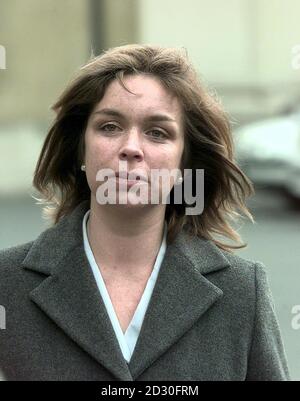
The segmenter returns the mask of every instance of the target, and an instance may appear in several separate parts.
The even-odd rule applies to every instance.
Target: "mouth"
[[[116,178],[127,180],[129,182],[137,182],[139,181],[148,182],[148,180],[147,176],[142,173],[135,171],[126,172],[128,171],[120,171],[115,173]]]

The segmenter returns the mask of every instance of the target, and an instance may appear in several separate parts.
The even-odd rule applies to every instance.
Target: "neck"
[[[101,272],[109,276],[113,275],[115,276],[136,279],[147,277],[151,274],[163,237],[164,227],[165,205],[156,205],[151,207],[137,208],[136,207],[126,208],[122,205],[99,205],[96,201],[94,197],[91,197],[91,209],[87,227],[88,236],[91,248],[98,266],[101,266]]]

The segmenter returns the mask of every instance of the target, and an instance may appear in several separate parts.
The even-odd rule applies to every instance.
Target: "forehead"
[[[125,76],[123,79],[124,84],[132,93],[125,89],[119,81],[115,79],[109,83],[103,97],[100,102],[96,105],[95,110],[100,107],[112,107],[131,110],[149,112],[157,111],[162,112],[164,111],[171,115],[175,118],[179,119],[181,114],[181,106],[176,96],[164,87],[157,77],[138,74],[140,75],[135,75]]]

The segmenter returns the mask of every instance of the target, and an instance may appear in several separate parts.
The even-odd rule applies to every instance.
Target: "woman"
[[[1,303],[6,309],[6,329],[0,332],[0,365],[6,380],[289,380],[289,372],[265,269],[262,263],[243,259],[233,254],[233,249],[245,246],[232,226],[240,211],[251,219],[244,200],[253,192],[251,183],[234,162],[230,124],[220,106],[203,87],[185,53],[177,49],[144,45],[127,45],[108,50],[85,65],[65,90],[55,105],[56,118],[47,136],[37,164],[33,182],[44,203],[52,205],[45,210],[55,223],[34,241],[1,252],[0,277]],[[178,203],[178,194],[184,195],[185,187],[203,199],[204,207],[201,213],[188,213],[186,196]],[[151,174],[157,170],[167,172],[180,171],[176,176],[169,174],[169,192],[164,196],[165,185]],[[201,176],[197,173],[204,170],[204,191],[197,190]],[[151,190],[159,194],[159,202],[151,202]]]

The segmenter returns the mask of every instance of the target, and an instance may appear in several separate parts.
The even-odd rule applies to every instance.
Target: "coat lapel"
[[[134,380],[182,336],[222,295],[222,290],[209,281],[204,275],[207,273],[225,268],[230,264],[223,254],[212,242],[180,233],[172,244],[168,246],[159,273],[135,349],[129,364],[124,359],[104,304],[97,287],[95,280],[84,251],[82,232],[82,219],[90,204],[85,200],[72,213],[53,227],[45,231],[34,243],[23,262],[23,267],[48,275],[30,294],[30,298],[69,336],[83,349],[114,375],[119,380]]]
[[[82,218],[89,207],[86,203],[80,205],[72,214],[69,219],[65,219],[42,234],[33,245],[23,263],[24,268],[40,272],[49,276],[30,293],[30,298],[69,336],[83,349],[115,376],[119,380],[132,380],[132,377],[125,359],[124,359],[104,304],[100,295],[90,266],[84,252],[82,232]]]
[[[202,274],[222,269],[229,265],[228,261],[214,245],[208,241],[188,237],[181,233],[173,244],[168,247],[157,280],[144,320],[136,346],[129,365],[133,378],[137,377],[184,335],[193,325],[223,294],[222,290],[205,278]]]

